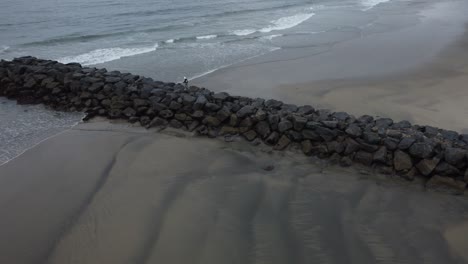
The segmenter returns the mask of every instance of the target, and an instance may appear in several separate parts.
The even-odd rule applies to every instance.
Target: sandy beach
[[[41,144],[0,168],[1,180],[0,263],[272,263],[464,263],[468,261],[464,248],[466,242],[458,230],[466,230],[467,208],[466,198],[425,191],[417,184],[408,184],[400,180],[366,175],[351,169],[337,169],[294,153],[262,151],[244,142],[225,143],[221,141],[199,138],[169,130],[157,133],[126,125],[97,122],[80,125]],[[268,172],[262,168],[274,164],[274,170]]]
[[[23,107],[5,103],[3,120],[9,120],[0,139],[13,150],[7,152],[0,147],[0,161],[10,160],[0,167],[0,263],[29,264],[47,263],[54,264],[157,264],[336,263],[468,263],[468,202],[466,194],[458,196],[426,190],[422,178],[410,183],[400,177],[380,175],[362,167],[341,168],[318,158],[305,156],[299,151],[274,151],[267,145],[256,146],[244,140],[225,141],[200,137],[180,129],[148,130],[136,125],[100,119],[70,127],[75,121],[65,116],[60,119],[46,110],[39,119]],[[317,40],[297,34],[275,38],[281,49],[218,70],[189,82],[217,92],[225,91],[233,95],[282,100],[286,103],[302,104],[360,115],[366,114],[391,118],[468,133],[468,41],[466,1],[450,1],[438,4],[431,1],[415,2],[410,11],[402,12],[398,2],[378,9],[379,18],[360,29],[341,27]],[[149,75],[169,64],[167,76],[178,79],[184,58],[158,60],[160,55],[156,52],[114,60],[100,65],[112,69]],[[337,24],[375,16],[352,11]],[[16,120],[38,128],[30,132],[25,128],[18,132]],[[326,22],[328,16],[341,17],[332,10],[316,16]],[[57,123],[53,128],[47,127],[51,120]],[[195,70],[201,62],[195,61],[192,66]],[[171,55],[181,51],[168,49]],[[13,148],[11,142],[22,142]],[[26,145],[33,147],[22,153]]]
[[[468,10],[466,3],[462,1],[453,1],[433,5],[418,14],[422,19],[416,23],[408,23],[400,28],[380,33],[364,35],[360,38],[331,45],[329,49],[318,49],[312,44],[305,42],[303,47],[286,47],[271,54],[240,63],[195,80],[194,83],[216,91],[226,91],[247,96],[274,98],[297,104],[308,104],[337,111],[344,111],[357,115],[368,114],[402,120],[406,120],[423,125],[431,125],[466,133],[468,126],[468,109],[466,102],[468,98],[464,87],[468,79],[468,59],[465,10]],[[407,19],[406,14],[395,14],[386,16],[387,21],[378,21],[374,24],[386,23],[390,24]]]

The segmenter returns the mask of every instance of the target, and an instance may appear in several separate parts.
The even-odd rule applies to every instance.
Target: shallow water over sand
[[[45,142],[0,168],[0,212],[0,263],[231,263],[465,263],[457,248],[467,248],[463,242],[445,239],[444,234],[468,219],[468,203],[465,196],[460,197],[424,191],[419,184],[408,185],[397,180],[361,175],[353,171],[324,166],[320,162],[289,152],[274,153],[240,142],[227,144],[216,140],[189,137],[175,132],[156,133],[104,123],[80,125]],[[266,171],[261,168],[274,163],[275,170]]]

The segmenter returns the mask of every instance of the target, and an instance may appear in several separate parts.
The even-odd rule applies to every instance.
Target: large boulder
[[[362,129],[356,124],[350,124],[344,132],[353,137],[360,137],[362,134]]]
[[[286,120],[282,120],[278,125],[278,129],[280,133],[284,133],[285,132],[293,127],[293,125],[290,121]]]
[[[417,142],[419,143],[414,143],[409,149],[409,153],[414,157],[423,159],[431,157],[431,156],[433,153],[433,147],[431,144],[424,142]]]
[[[445,161],[452,165],[457,165],[464,161],[466,156],[468,152],[465,150],[458,148],[454,148],[450,147],[445,150],[444,155]]]
[[[394,168],[398,171],[402,171],[409,170],[413,167],[413,163],[411,157],[406,153],[400,150],[396,150],[394,154]]]
[[[256,132],[263,138],[265,138],[269,136],[271,132],[270,127],[268,122],[264,121],[260,121],[255,127]]]
[[[243,107],[236,113],[239,118],[243,118],[247,116],[251,115],[255,113],[255,107],[248,105],[247,105]]]
[[[420,162],[416,164],[416,167],[422,175],[427,176],[431,174],[434,170],[440,161],[439,159],[435,158],[433,159],[424,159],[420,161]]]
[[[430,189],[434,189],[440,191],[449,192],[455,194],[463,194],[466,188],[466,182],[460,181],[453,178],[440,176],[438,175],[434,175],[426,184],[426,188]]]

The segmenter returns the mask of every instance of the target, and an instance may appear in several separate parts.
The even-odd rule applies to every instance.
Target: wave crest
[[[66,63],[76,62],[85,65],[93,65],[111,61],[120,59],[122,58],[150,52],[154,51],[158,48],[157,44],[151,47],[135,48],[119,48],[121,47],[103,49],[99,49],[86,53],[75,56],[69,56],[58,59],[59,62]]]

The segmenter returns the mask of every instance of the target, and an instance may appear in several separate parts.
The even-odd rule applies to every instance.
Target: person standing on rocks
[[[184,77],[184,79],[183,84],[184,84],[187,89],[188,87],[188,81],[187,77]]]

